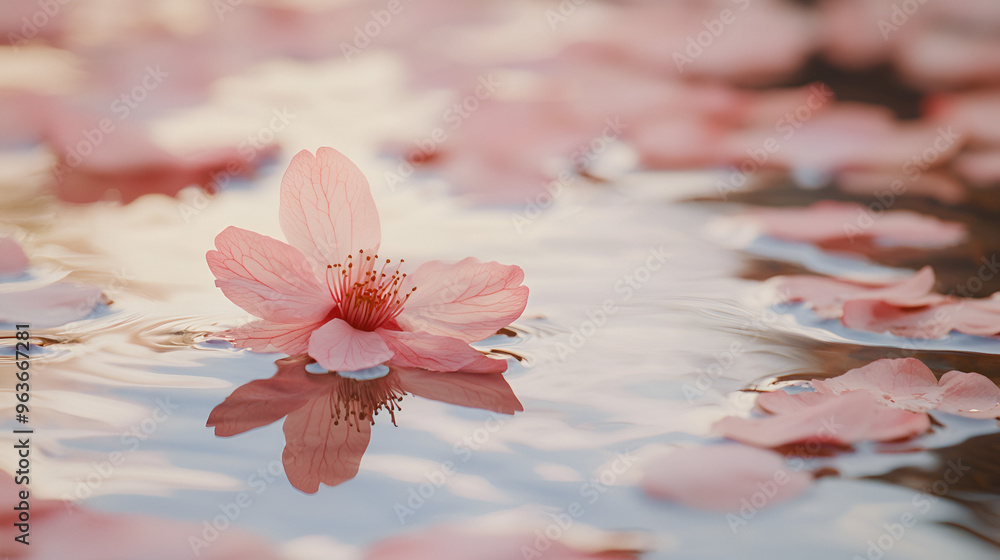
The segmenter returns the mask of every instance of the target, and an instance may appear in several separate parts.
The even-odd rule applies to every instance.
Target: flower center
[[[336,376],[336,385],[330,396],[330,413],[336,426],[343,420],[350,426],[354,426],[360,430],[360,421],[369,421],[372,425],[376,424],[374,417],[381,410],[387,411],[393,424],[396,424],[394,413],[401,409],[399,403],[407,393],[401,388],[396,376],[391,374],[385,377],[371,380],[359,380]]]
[[[399,292],[403,281],[407,275],[399,270],[403,260],[393,264],[389,258],[381,262],[378,255],[366,255],[359,249],[356,260],[352,254],[342,263],[328,265],[326,278],[332,298],[337,303],[343,319],[353,327],[360,330],[373,331],[402,312],[405,303],[416,288],[415,286],[401,296]]]

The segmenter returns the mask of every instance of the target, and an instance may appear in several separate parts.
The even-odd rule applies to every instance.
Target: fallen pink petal
[[[850,391],[837,395],[828,395],[819,393],[791,394],[779,390],[772,393],[764,393],[762,408],[778,412],[755,418],[730,416],[717,421],[712,428],[713,433],[746,444],[766,448],[777,448],[785,446],[800,446],[804,449],[811,445],[848,447],[863,441],[893,441],[907,439],[929,431],[930,421],[926,414],[885,407],[872,395],[866,391]]]
[[[1000,418],[1000,388],[986,376],[973,372],[948,371],[938,379],[924,363],[914,358],[881,359],[833,378],[811,381],[818,394],[835,395],[850,391],[866,391],[884,406],[917,412],[936,410],[973,418]]]
[[[42,287],[22,290],[0,292],[0,323],[29,322],[39,328],[56,327],[77,321],[89,316],[104,301],[100,288],[68,282],[57,282]]]
[[[18,276],[24,273],[27,269],[29,265],[28,258],[19,244],[14,240],[8,237],[0,237],[0,276]]]
[[[793,208],[755,209],[742,214],[741,218],[751,221],[760,228],[763,233],[779,239],[815,243],[833,242],[845,239],[849,242],[862,241],[869,238],[880,244],[889,246],[946,247],[960,243],[966,236],[966,228],[960,223],[944,221],[909,211],[893,210],[882,210],[878,219],[873,219],[870,211],[861,204],[835,201],[820,201],[807,208]]]
[[[794,498],[809,488],[813,482],[813,474],[792,469],[779,453],[741,445],[720,445],[680,449],[665,455],[647,465],[642,484],[644,491],[653,497],[709,511],[736,512],[752,499],[758,503],[759,493],[767,501],[763,506],[755,504],[754,508],[769,507]]]

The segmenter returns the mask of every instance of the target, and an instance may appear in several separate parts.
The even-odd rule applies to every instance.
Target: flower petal
[[[470,342],[477,341],[492,335],[519,317],[525,308],[529,289],[521,284],[525,275],[520,267],[492,262],[486,262],[470,257],[454,264],[432,261],[422,265],[403,282],[400,293],[409,293],[412,286],[418,289],[411,295],[397,321],[406,331],[420,331]]]
[[[783,456],[777,453],[741,445],[719,445],[715,446],[681,449],[650,462],[643,475],[642,486],[648,495],[709,511],[736,512],[746,500],[769,484],[774,490],[768,497],[765,507],[796,497],[814,482],[811,473],[789,469]],[[780,473],[784,473],[782,482],[776,485]]]
[[[381,234],[378,213],[367,181],[361,172],[351,161],[338,151],[325,147],[319,149],[315,156],[304,149],[294,156],[282,179],[279,212],[280,225],[288,241],[305,255],[319,274],[324,274],[328,264],[343,263],[348,255],[360,250],[375,252],[379,247]]]
[[[394,355],[378,332],[357,330],[342,319],[333,319],[312,333],[308,346],[308,353],[321,365],[330,371],[355,371],[378,365],[390,359]]]
[[[36,328],[47,328],[59,326],[82,319],[90,315],[101,302],[103,297],[100,289],[66,282],[57,282],[52,284],[29,290],[14,292],[0,293],[0,323],[29,323]]]
[[[743,443],[762,447],[779,447],[790,444],[819,443],[847,446],[860,441],[889,441],[911,437],[926,432],[930,426],[928,414],[888,408],[879,404],[867,391],[852,391],[837,395],[824,395],[819,398],[800,398],[797,406],[789,406],[786,413],[751,419],[732,416],[724,418],[713,425],[712,432]],[[774,406],[773,400],[767,405]]]
[[[932,267],[926,266],[908,278],[889,283],[863,283],[821,276],[803,275],[781,276],[772,281],[785,300],[792,301],[805,301],[822,318],[839,318],[844,312],[844,305],[855,300],[875,300],[887,303],[897,307],[919,307],[936,304],[946,301],[948,297],[932,292],[935,284],[935,277]]]
[[[29,266],[29,262],[26,255],[18,243],[9,237],[0,237],[0,276],[18,276],[25,272]]]
[[[284,352],[291,355],[307,353],[310,335],[324,323],[322,321],[305,323],[277,323],[265,320],[259,320],[216,334],[230,340],[236,347],[247,348],[257,352]]]
[[[880,359],[860,367],[850,370],[842,375],[824,380],[813,380],[812,385],[819,393],[838,394],[846,391],[863,390],[868,392],[879,402],[885,406],[919,412],[924,412],[938,406],[942,397],[942,391],[934,374],[922,361],[912,358]]]
[[[743,212],[741,218],[756,224],[766,234],[775,238],[796,241],[817,243],[848,238],[853,244],[855,237],[872,238],[882,244],[908,247],[939,248],[957,245],[966,235],[966,227],[960,223],[941,220],[935,217],[906,210],[891,210],[885,212],[863,229],[854,225],[859,214],[868,210],[860,203],[822,200],[808,207],[759,208]]]
[[[944,412],[974,418],[995,418],[1000,417],[1000,390],[995,383],[985,376],[974,372],[949,371],[941,377],[940,384],[943,390],[942,399],[938,409]]]
[[[275,322],[308,322],[322,320],[333,307],[334,303],[327,287],[319,282],[305,257],[294,247],[270,237],[234,227],[228,227],[215,238],[217,250],[207,252],[208,265],[217,279],[216,284],[231,301],[253,315]]]
[[[362,457],[370,441],[371,425],[365,421],[358,421],[353,424],[334,418],[331,412],[331,391],[325,391],[288,416],[282,426],[286,441],[282,456],[282,460],[288,481],[300,491],[311,493],[318,491],[319,483],[334,486],[350,479],[357,475]]]
[[[453,338],[428,334],[379,329],[378,332],[394,354],[391,361],[395,364],[406,367],[416,367],[440,372],[501,373],[506,370],[507,365],[506,360],[492,359],[473,348],[466,342]]]

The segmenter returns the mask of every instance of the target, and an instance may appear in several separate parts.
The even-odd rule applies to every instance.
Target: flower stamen
[[[342,318],[354,328],[366,331],[373,331],[400,314],[405,303],[416,289],[415,287],[401,295],[400,290],[407,275],[400,272],[400,267],[405,261],[401,259],[397,264],[385,258],[379,269],[379,255],[364,255],[363,250],[359,250],[357,261],[349,254],[343,264],[328,264],[326,279],[331,296],[338,305]],[[354,267],[356,261],[358,266]]]

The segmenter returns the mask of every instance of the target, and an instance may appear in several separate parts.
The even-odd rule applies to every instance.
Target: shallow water
[[[303,87],[310,65],[272,63],[236,79],[243,100],[265,115],[276,96],[298,116],[281,137],[287,151],[256,180],[232,186],[212,197],[188,190],[177,199],[151,194],[127,206],[105,203],[77,207],[35,195],[29,183],[5,189],[1,218],[22,231],[33,266],[30,278],[0,285],[5,290],[67,278],[100,286],[112,302],[66,327],[32,331],[44,349],[34,370],[34,491],[39,498],[72,499],[82,507],[116,513],[142,512],[203,525],[246,489],[255,493],[232,525],[268,537],[291,558],[350,557],[381,538],[432,525],[503,512],[558,514],[579,502],[582,522],[600,529],[637,532],[649,558],[742,557],[751,546],[758,558],[861,558],[905,512],[914,513],[917,525],[894,540],[885,558],[996,558],[996,547],[945,522],[995,536],[997,527],[954,501],[933,500],[924,511],[921,493],[888,472],[905,467],[935,472],[936,452],[978,435],[996,435],[996,423],[943,416],[934,433],[905,444],[859,445],[852,453],[810,459],[807,467],[836,469],[798,499],[752,514],[734,529],[729,518],[647,498],[637,486],[639,466],[618,469],[617,454],[640,460],[670,446],[714,441],[707,433],[712,421],[751,408],[753,396],[740,390],[769,385],[784,376],[838,373],[877,357],[878,347],[911,349],[952,362],[937,351],[996,354],[997,341],[959,335],[917,347],[895,337],[854,332],[798,308],[772,308],[759,282],[743,277],[755,260],[782,261],[824,273],[891,271],[874,263],[831,256],[799,246],[759,241],[744,249],[720,238],[712,222],[740,205],[688,201],[715,193],[711,173],[618,173],[609,183],[577,184],[537,213],[523,202],[505,206],[474,204],[419,176],[391,189],[381,177],[397,162],[372,155],[390,131],[418,130],[440,113],[433,100],[407,98],[391,59],[381,68],[336,65],[338,95],[353,101],[342,105],[325,102],[332,92]],[[508,335],[496,335],[477,346],[515,355],[505,376],[525,410],[508,417],[413,396],[404,397],[394,427],[386,414],[379,414],[357,478],[309,495],[292,488],[280,470],[283,436],[279,422],[230,438],[218,438],[205,425],[209,412],[241,384],[271,376],[281,355],[250,354],[206,335],[248,319],[215,288],[204,257],[217,233],[231,224],[281,238],[276,215],[279,178],[290,153],[322,144],[334,146],[356,160],[369,177],[382,216],[384,254],[412,262],[470,256],[521,265],[531,292],[527,310]],[[395,107],[383,120],[359,120],[366,98],[373,107]],[[164,131],[197,125],[198,114],[162,122]],[[23,149],[3,159],[30,167],[32,152]],[[993,498],[994,488],[968,488],[970,500]],[[103,464],[118,451],[125,459],[108,473]],[[12,453],[1,453],[0,466],[12,472]],[[4,366],[5,393],[13,386],[11,368]],[[9,448],[14,437],[7,430],[0,447]],[[226,105],[223,87],[216,106]],[[446,462],[457,472],[441,474]]]

